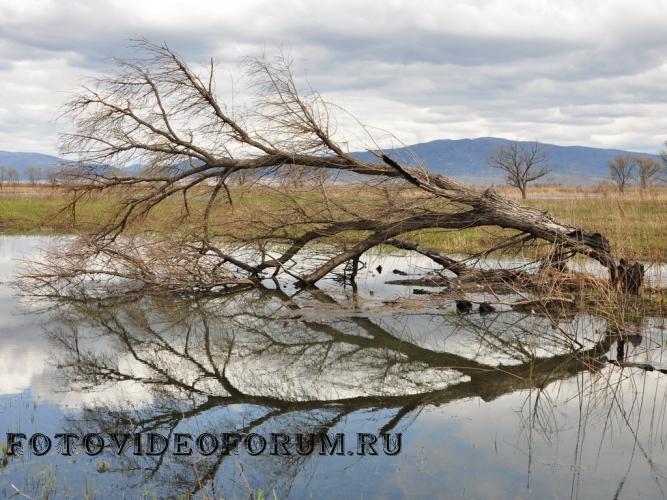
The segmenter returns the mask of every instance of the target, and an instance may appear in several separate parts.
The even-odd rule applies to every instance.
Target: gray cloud
[[[244,56],[283,51],[296,60],[298,76],[367,123],[391,131],[404,143],[435,139],[487,136],[656,151],[667,136],[667,102],[662,98],[667,81],[667,4],[662,1],[523,1],[517,0],[376,2],[366,1],[308,2],[303,0],[226,2],[142,1],[117,0],[84,2],[27,0],[20,2],[0,1],[0,149],[54,153],[58,132],[66,129],[68,124],[55,121],[60,103],[85,79],[110,70],[113,56],[133,56],[128,40],[142,36],[169,45],[194,64],[214,56],[221,64],[221,91],[242,73],[239,64]]]

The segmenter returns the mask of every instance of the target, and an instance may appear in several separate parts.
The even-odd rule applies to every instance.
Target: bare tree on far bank
[[[608,165],[611,180],[615,183],[620,193],[623,194],[626,188],[630,183],[632,181],[637,164],[635,157],[628,155],[618,155],[610,160]]]
[[[643,190],[649,189],[658,179],[658,175],[662,169],[662,165],[657,161],[651,158],[640,156],[636,156],[637,171],[637,175],[640,187]]]
[[[659,154],[662,164],[663,168],[662,168],[658,178],[661,182],[667,183],[667,149],[663,149]],[[667,146],[667,141],[665,141],[665,146]]]
[[[15,169],[10,167],[6,167],[2,166],[4,167],[0,167],[0,190],[4,184],[8,185],[17,185],[20,179],[20,173]]]
[[[507,183],[511,186],[518,188],[520,191],[523,199],[527,199],[527,190],[528,184],[547,175],[551,170],[547,163],[548,159],[548,155],[541,146],[537,142],[525,147],[516,142],[513,142],[507,146],[498,146],[488,158],[488,162],[491,167],[502,170],[505,174]]]
[[[38,182],[36,181],[41,180],[42,176],[42,169],[38,167],[35,167],[31,166],[26,169],[26,173],[29,183],[34,186]]]

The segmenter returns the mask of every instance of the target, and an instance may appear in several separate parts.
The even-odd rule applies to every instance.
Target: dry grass
[[[667,231],[664,226],[667,219],[667,187],[655,188],[643,193],[638,189],[631,189],[622,196],[605,185],[593,187],[549,186],[533,188],[529,192],[529,199],[525,200],[525,204],[547,210],[560,220],[593,232],[599,232],[608,238],[616,254],[652,262],[667,261]],[[443,250],[469,253],[482,250],[501,234],[510,234],[510,232],[497,229],[479,229],[449,233],[424,233],[416,237],[420,242]],[[496,189],[510,198],[521,199],[518,190],[506,187]]]
[[[649,261],[667,261],[667,232],[664,228],[667,217],[667,188],[656,188],[646,193],[634,188],[622,196],[605,186],[592,187],[543,186],[532,188],[525,203],[549,211],[559,219],[594,232],[599,232],[608,237],[616,254]],[[21,185],[2,188],[0,192],[0,232],[4,234],[63,234],[81,230],[95,230],[113,214],[120,199],[110,195],[88,198],[80,204],[74,221],[70,212],[61,212],[67,201],[67,192],[63,189],[46,185],[36,186]],[[271,188],[258,186],[236,198],[232,216],[228,205],[220,203],[212,214],[212,221],[219,221],[221,231],[233,232],[249,229],[240,221],[257,219],[280,209],[282,201],[274,196]],[[501,235],[508,235],[512,232],[493,228],[476,228],[463,231],[424,231],[411,235],[412,239],[424,245],[443,251],[459,253],[472,253],[485,249]],[[185,218],[181,199],[162,202],[142,223],[144,228],[173,231],[175,224],[188,224],[194,222]],[[339,186],[331,189],[330,195],[342,200],[367,196],[352,188]],[[191,209],[195,213],[203,207],[206,197],[195,192],[191,199]],[[518,190],[502,187],[498,191],[513,198],[518,198]],[[318,196],[305,190],[300,193],[301,204],[308,205],[309,196]]]

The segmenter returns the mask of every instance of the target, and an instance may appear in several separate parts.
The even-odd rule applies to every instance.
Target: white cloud
[[[158,42],[165,41],[191,62],[204,62],[212,55],[222,63],[226,75],[241,73],[237,65],[243,56],[286,51],[296,60],[298,73],[330,100],[342,105],[365,122],[393,132],[404,142],[492,135],[515,138],[652,151],[659,149],[667,131],[663,94],[667,81],[667,3],[660,1],[541,1],[458,1],[320,2],[297,0],[286,2],[250,1],[238,2],[128,1],[1,1],[0,9],[0,149],[55,152],[56,134],[68,125],[53,121],[65,96],[87,77],[109,69],[112,57],[132,55],[127,39],[142,36]]]

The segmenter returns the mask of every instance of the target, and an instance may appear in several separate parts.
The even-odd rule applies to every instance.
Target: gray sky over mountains
[[[67,130],[68,122],[56,120],[60,106],[70,93],[87,80],[113,68],[112,57],[132,57],[129,39],[141,37],[167,44],[195,65],[214,57],[219,65],[219,88],[224,91],[239,82],[243,57],[283,52],[295,60],[297,76],[366,123],[390,131],[406,144],[437,139],[487,136],[656,152],[667,137],[667,2],[663,0],[607,1],[532,0],[462,1],[241,1],[65,1],[0,0],[0,150],[56,153],[57,132]]]

